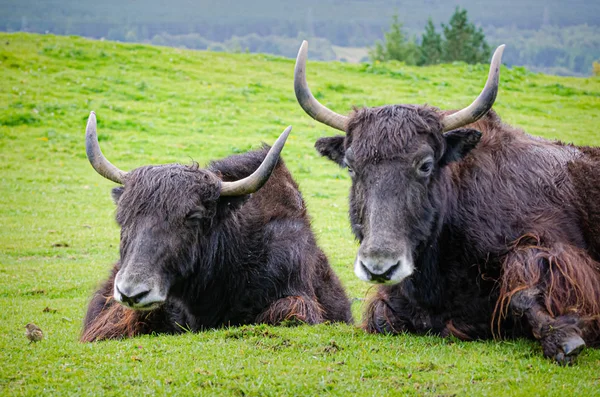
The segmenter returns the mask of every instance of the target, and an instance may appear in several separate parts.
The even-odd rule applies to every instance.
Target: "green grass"
[[[88,163],[84,152],[84,129],[89,110],[96,110],[103,152],[124,171],[146,164],[201,162],[258,147],[261,141],[271,143],[289,123],[295,126],[283,154],[306,199],[318,238],[352,298],[364,298],[370,287],[353,276],[352,262],[357,246],[350,233],[346,214],[349,177],[332,163],[318,157],[312,146],[318,137],[336,133],[309,118],[297,105],[292,88],[293,61],[272,56],[199,52],[61,37],[0,33],[0,395],[136,395],[148,394],[197,395],[387,395],[591,395],[600,393],[600,350],[586,349],[575,368],[560,368],[542,357],[539,345],[531,341],[466,342],[432,337],[367,335],[354,326],[277,327],[253,326],[174,336],[153,336],[83,345],[77,341],[88,299],[118,256],[118,233],[109,189],[115,185],[96,174]],[[395,64],[366,66],[315,62],[308,65],[308,78],[314,93],[328,106],[344,114],[354,106],[400,103],[428,103],[444,108],[464,107],[479,93],[488,67],[460,65],[413,68]],[[495,108],[504,120],[537,135],[581,144],[600,145],[600,79],[561,78],[502,68],[500,93]],[[36,345],[27,345],[23,326],[33,321],[44,329],[48,338]],[[353,308],[358,323],[362,302],[355,301]]]

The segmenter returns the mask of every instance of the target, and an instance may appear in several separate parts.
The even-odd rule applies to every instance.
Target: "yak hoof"
[[[580,336],[576,335],[570,337],[564,341],[561,345],[560,350],[554,357],[557,364],[564,366],[568,366],[574,364],[578,355],[586,346],[584,340]]]
[[[575,356],[579,354],[585,347],[585,342],[580,336],[576,335],[571,337],[562,343],[561,347],[563,351],[566,356]]]
[[[374,332],[382,334],[394,334],[393,329],[389,323],[389,322],[382,318],[378,318],[373,321]]]

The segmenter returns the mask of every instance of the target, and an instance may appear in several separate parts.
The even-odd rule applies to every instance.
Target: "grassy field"
[[[270,144],[289,123],[295,126],[283,154],[308,203],[318,238],[352,298],[365,298],[370,287],[353,276],[352,263],[357,247],[350,233],[346,214],[349,179],[344,172],[318,156],[312,145],[317,138],[335,132],[309,118],[297,105],[292,89],[293,61],[265,55],[208,53],[62,37],[21,34],[0,34],[0,369],[0,395],[273,395],[600,395],[600,350],[584,350],[576,367],[562,368],[543,358],[538,344],[530,341],[463,342],[432,337],[366,335],[355,326],[275,327],[251,326],[175,336],[145,337],[83,345],[77,341],[88,298],[118,257],[118,233],[109,191],[114,185],[96,174],[85,158],[84,129],[89,110],[96,110],[102,150],[113,163],[125,170],[152,163],[201,162],[258,147],[262,140]],[[314,93],[326,105],[343,114],[355,106],[395,103],[427,103],[444,108],[464,107],[480,92],[488,67],[460,65],[413,68],[395,64],[372,66],[309,62],[308,77]],[[532,134],[581,144],[600,145],[600,79],[558,78],[503,68],[496,110],[506,122],[521,126]],[[28,322],[36,322],[48,337],[37,345],[28,345],[23,329]],[[352,306],[358,324],[362,307],[359,299]]]

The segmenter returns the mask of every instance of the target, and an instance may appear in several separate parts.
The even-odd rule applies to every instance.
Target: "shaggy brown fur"
[[[582,330],[584,338],[593,344],[597,343],[595,335],[600,335],[600,289],[597,284],[600,267],[584,250],[560,243],[553,244],[549,247],[544,245],[538,236],[527,235],[519,239],[511,246],[502,266],[503,270],[500,281],[500,292],[493,315],[499,332],[501,320],[507,317],[511,301],[516,294],[522,291],[537,290],[536,299],[541,309],[553,319],[565,316],[578,317],[585,326]],[[540,333],[534,334],[540,340]]]
[[[115,302],[112,296],[105,297],[105,305],[96,319],[85,329],[80,338],[80,342],[92,342],[105,339],[112,339],[126,337],[131,337],[145,333],[147,326],[142,319],[144,315],[152,314],[152,312],[148,313],[138,312],[127,308]]]
[[[584,158],[568,163],[569,172],[573,179],[579,181],[575,186],[578,199],[576,203],[586,241],[595,260],[600,262],[600,158],[600,148],[583,147],[579,149],[586,155]]]
[[[261,323],[276,324],[289,321],[302,323],[315,324],[323,322],[323,309],[316,303],[316,299],[310,299],[300,296],[291,296],[279,300],[270,305],[269,309],[257,317],[257,322]]]
[[[528,235],[522,237],[512,245],[502,267],[504,270],[501,280],[500,298],[497,306],[500,310],[500,315],[506,315],[507,303],[516,292],[533,288],[540,290],[540,286],[544,287],[541,291],[545,298],[543,303],[546,310],[553,317],[575,312],[580,312],[582,316],[592,318],[597,317],[592,313],[600,313],[600,292],[594,282],[600,269],[595,261],[591,260],[586,252],[578,248],[557,243],[553,244],[552,248],[545,247],[537,236]]]

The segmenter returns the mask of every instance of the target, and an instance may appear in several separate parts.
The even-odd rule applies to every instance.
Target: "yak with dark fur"
[[[368,304],[363,324],[368,332],[452,335],[465,340],[494,337],[532,337],[540,341],[544,354],[562,364],[571,364],[585,344],[600,345],[600,153],[598,148],[578,147],[534,137],[503,123],[491,109],[497,92],[500,48],[494,56],[487,85],[472,106],[457,112],[444,112],[431,106],[397,105],[358,109],[347,117],[334,113],[316,101],[306,86],[304,47],[300,52],[296,67],[296,93],[301,106],[317,120],[344,131],[344,135],[319,139],[315,146],[320,153],[348,170],[351,176],[350,217],[353,232],[361,244],[354,264],[356,273],[362,280],[383,284]]]
[[[92,113],[88,126],[90,146],[88,157],[98,172],[112,180],[124,184],[112,191],[117,207],[117,221],[121,228],[120,257],[109,278],[95,294],[88,309],[81,338],[85,342],[153,333],[175,333],[224,326],[257,323],[277,324],[287,320],[313,324],[329,321],[351,322],[350,304],[324,253],[317,246],[303,199],[294,180],[282,161],[265,149],[238,155],[212,162],[207,169],[176,164],[140,167],[128,173],[122,172],[102,158],[101,152],[93,150],[95,135],[95,117]],[[225,196],[226,185],[250,178],[269,160],[273,165],[265,180],[252,187],[253,195],[235,185]]]

